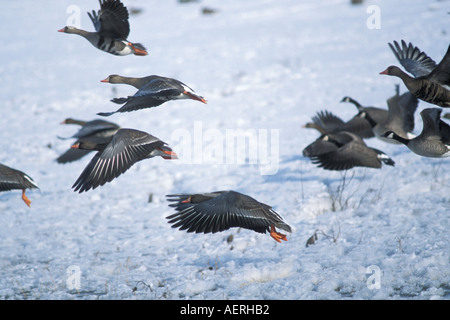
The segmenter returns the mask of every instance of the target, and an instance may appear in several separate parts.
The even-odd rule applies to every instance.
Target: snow
[[[396,40],[410,41],[439,62],[449,45],[449,1],[396,0],[365,1],[362,5],[351,5],[349,0],[230,0],[225,2],[206,0],[196,2],[125,0],[127,8],[142,8],[142,13],[130,16],[130,41],[144,43],[150,55],[117,57],[97,50],[82,37],[56,32],[78,16],[82,29],[94,30],[86,12],[97,8],[97,1],[41,1],[38,6],[30,0],[4,2],[0,17],[7,31],[0,34],[3,45],[0,68],[2,106],[0,162],[28,173],[41,189],[27,192],[32,208],[22,202],[19,191],[0,193],[0,299],[148,299],[173,300],[264,299],[268,300],[331,299],[449,299],[450,284],[448,214],[450,208],[448,159],[423,158],[412,153],[405,147],[371,139],[366,143],[391,155],[397,165],[380,169],[356,168],[345,173],[321,170],[301,155],[303,150],[319,133],[301,127],[319,110],[328,110],[346,120],[355,115],[355,107],[338,101],[349,95],[364,104],[384,107],[399,80],[377,74],[389,65],[398,63],[386,43]],[[54,161],[72,142],[58,139],[76,133],[77,127],[59,125],[67,116],[92,121],[97,113],[118,108],[109,99],[134,94],[134,87],[99,83],[110,74],[133,76],[162,75],[183,81],[209,102],[205,104],[191,100],[173,101],[152,109],[113,115],[106,120],[153,134],[169,144],[181,158],[170,162],[159,158],[142,161],[111,183],[79,195],[70,188],[92,156],[62,166]],[[216,191],[230,189],[242,192],[272,206],[294,230],[287,242],[277,243],[269,236],[241,228],[215,234],[191,234],[171,228],[165,217],[173,213],[165,198],[166,194]],[[227,133],[245,132],[260,143],[235,148]],[[416,114],[415,133],[421,130],[420,110],[431,106],[421,101]],[[201,14],[204,7],[217,10],[212,15]],[[306,247],[307,240],[316,233],[318,240]]]

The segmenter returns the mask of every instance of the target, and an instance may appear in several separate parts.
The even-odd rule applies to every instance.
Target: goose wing
[[[76,191],[82,192],[95,188],[113,180],[128,170],[135,163],[148,157],[153,150],[164,145],[165,143],[153,136],[141,131],[130,129],[120,129],[103,150],[97,152],[96,154],[81,174],[72,187]]]
[[[107,131],[111,130],[111,131],[119,129],[118,125],[114,123],[98,119],[90,121],[87,123],[81,128],[80,128],[78,132],[71,137],[76,138],[80,138],[87,137],[91,136],[100,132]]]
[[[104,0],[103,2],[99,0],[101,8],[99,12],[98,17],[99,28],[98,32],[102,34],[107,35],[112,38],[117,39],[127,39],[130,31],[130,26],[128,20],[129,16],[127,8],[118,0]]]
[[[403,39],[401,42],[402,46],[399,45],[397,41],[388,44],[396,57],[402,66],[410,73],[415,77],[428,76],[436,67],[436,63],[428,55],[423,52],[418,48],[414,46],[410,43],[407,45]]]
[[[37,184],[33,180],[32,178],[20,170],[14,169],[0,163],[0,191],[7,191],[15,189],[27,189],[38,188]]]
[[[311,157],[312,162],[325,169],[330,170],[346,170],[358,166],[378,168],[381,168],[381,163],[377,156],[376,152],[366,146],[362,139],[351,133],[345,133],[348,136],[352,138],[352,140],[343,144],[334,151],[317,155],[318,156]],[[344,136],[344,132],[340,134]]]
[[[440,84],[444,86],[447,86],[447,90],[450,85],[450,44],[445,55],[443,58],[436,67],[427,77],[428,79],[432,81]]]
[[[173,228],[178,228],[187,232],[206,233],[213,233],[223,231],[233,227],[240,227],[252,230],[261,233],[265,233],[270,230],[270,226],[273,225],[291,233],[291,228],[283,222],[282,218],[268,205],[261,203],[250,197],[234,191],[226,191],[224,192],[219,192],[213,197],[207,200],[197,203],[183,203],[190,195],[169,195],[169,201],[175,201],[176,203],[169,205],[176,208],[177,212],[167,217]]]
[[[326,111],[319,111],[312,119],[313,123],[314,123],[319,126],[324,128],[327,132],[330,132],[335,130],[338,129],[346,123],[343,120],[332,113],[328,111],[324,110]]]

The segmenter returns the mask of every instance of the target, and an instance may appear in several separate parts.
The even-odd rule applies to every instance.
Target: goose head
[[[383,71],[379,73],[383,75],[395,76],[401,78],[401,79],[410,78],[409,75],[408,75],[398,67],[396,66],[390,66]]]
[[[66,26],[63,28],[58,30],[58,32],[69,33],[79,33],[81,30],[75,27],[71,26]]]
[[[116,84],[123,83],[124,79],[124,77],[116,74],[111,74],[113,75],[110,75],[106,78],[103,80],[100,81],[106,83],[111,83]]]

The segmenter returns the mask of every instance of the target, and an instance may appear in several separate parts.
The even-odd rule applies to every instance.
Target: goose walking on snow
[[[37,185],[30,176],[21,171],[12,168],[2,164],[0,164],[0,192],[13,190],[15,189],[22,190],[22,199],[29,208],[31,203],[31,201],[27,197],[25,193],[27,189],[39,189]]]
[[[93,9],[92,14],[87,12],[95,28],[96,32],[90,32],[71,26],[67,26],[57,31],[72,34],[77,34],[87,39],[92,45],[101,50],[116,55],[122,56],[132,54],[140,56],[148,55],[146,49],[141,43],[133,43],[127,40],[127,38],[130,32],[129,15],[127,8],[118,0],[99,0],[101,10],[96,13]]]
[[[440,158],[450,156],[450,126],[445,122],[440,119],[440,117],[442,110],[438,108],[426,108],[420,112],[423,122],[422,132],[416,137],[412,139],[406,139],[391,131],[386,132],[385,135],[387,138],[392,139],[404,144],[413,152],[419,155],[426,157]]]
[[[390,44],[389,45],[400,63],[413,77],[409,75],[396,66],[390,66],[385,70],[379,73],[381,74],[399,77],[411,93],[419,99],[429,103],[437,105],[441,107],[450,107],[450,44],[446,53],[441,61],[437,64],[423,52],[411,44],[407,45],[402,39],[402,47],[394,40],[394,45]]]
[[[312,162],[322,168],[328,170],[347,170],[356,167],[360,167],[381,168],[383,163],[387,165],[394,166],[395,162],[383,152],[377,149],[369,147],[366,145],[362,138],[350,132],[341,131],[343,132],[325,134],[317,139],[303,150],[303,155],[311,158]]]
[[[155,137],[147,133],[132,129],[119,129],[115,135],[107,143],[96,143],[88,141],[81,141],[72,147],[87,150],[94,150],[98,151],[83,171],[72,187],[76,191],[82,192],[97,188],[111,181],[127,171],[134,164],[139,161],[157,156],[161,156],[164,159],[177,159],[177,155],[168,147],[166,143]]]
[[[61,124],[71,124],[80,125],[81,127],[78,132],[70,137],[78,139],[73,145],[82,141],[87,141],[100,144],[108,142],[111,138],[120,128],[120,126],[114,123],[99,119],[89,121],[85,121],[71,118],[67,118]],[[70,148],[56,159],[57,162],[62,164],[75,161],[80,159],[94,150],[84,150],[76,148]],[[65,137],[60,139],[66,139]]]
[[[121,98],[115,98],[110,101],[119,104],[125,104],[115,112],[102,112],[96,114],[103,116],[109,116],[117,112],[128,112],[158,106],[170,100],[185,99],[192,99],[202,102],[206,104],[206,100],[201,96],[197,95],[190,87],[178,80],[170,78],[154,75],[140,78],[132,77],[128,77],[117,75],[110,75],[105,79],[100,81],[102,82],[114,84],[127,84],[133,86],[139,90],[132,96]]]
[[[252,230],[259,233],[264,233],[269,232],[272,238],[279,243],[282,240],[287,241],[287,235],[277,232],[275,228],[281,229],[291,233],[291,227],[283,221],[282,217],[269,206],[254,199],[247,195],[234,191],[218,191],[216,192],[193,194],[179,194],[167,195],[169,201],[176,202],[168,206],[174,207],[177,213],[168,216],[169,222],[175,228],[189,232],[202,233],[214,233],[226,230],[235,227],[240,227]]]

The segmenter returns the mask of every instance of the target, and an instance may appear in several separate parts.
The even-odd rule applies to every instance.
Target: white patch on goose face
[[[443,156],[446,157],[450,157],[450,145],[446,144],[445,146],[447,150],[448,151],[444,153]]]
[[[124,50],[123,48],[122,50],[118,52],[121,55],[128,55],[133,53],[133,50],[129,44],[129,42],[122,40],[121,42],[125,44]]]
[[[409,139],[413,139],[417,137],[418,136],[412,133],[408,132],[407,134],[407,138]]]
[[[192,90],[192,89],[185,85],[182,85],[183,89],[188,92],[194,94],[196,93]]]

